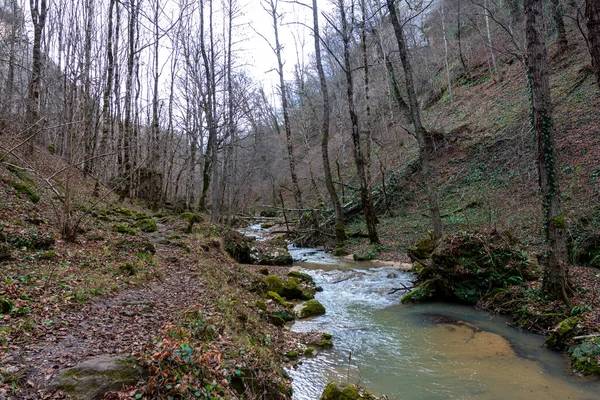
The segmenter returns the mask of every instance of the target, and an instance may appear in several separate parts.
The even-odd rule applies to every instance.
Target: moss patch
[[[326,310],[324,306],[318,301],[313,299],[302,304],[297,316],[301,319],[306,318],[313,316],[325,314]]]

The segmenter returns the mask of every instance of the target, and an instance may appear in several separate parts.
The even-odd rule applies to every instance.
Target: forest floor
[[[36,193],[15,189],[15,173],[0,167],[0,252],[2,256],[0,278],[0,399],[66,399],[66,394],[52,385],[60,373],[84,360],[100,355],[132,355],[152,371],[144,381],[108,398],[156,398],[193,393],[222,398],[240,396],[234,385],[236,375],[250,374],[246,379],[256,382],[242,390],[265,390],[284,399],[290,388],[289,378],[281,368],[283,355],[320,340],[320,333],[296,334],[283,327],[267,323],[266,315],[284,308],[271,300],[264,300],[249,290],[253,283],[262,277],[257,266],[236,264],[224,251],[219,228],[205,223],[196,224],[193,234],[186,234],[187,221],[175,215],[157,214],[130,204],[127,208],[110,204],[113,197],[96,205],[94,209],[87,208],[93,199],[80,192],[74,216],[84,216],[75,241],[61,240],[56,228],[61,206],[34,176],[25,177]],[[186,346],[194,347],[194,359],[173,357]],[[269,267],[270,273],[285,276],[289,268]],[[202,378],[184,379],[195,367]],[[147,221],[159,221],[155,229]],[[78,186],[88,188],[82,180]]]

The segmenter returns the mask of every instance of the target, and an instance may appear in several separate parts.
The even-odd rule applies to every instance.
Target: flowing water
[[[341,260],[321,251],[290,247],[291,253],[303,271],[312,275],[316,283],[325,289],[316,297],[327,309],[327,314],[309,320],[297,321],[291,328],[296,331],[321,331],[333,334],[334,348],[320,353],[316,357],[303,359],[296,367],[288,369],[294,384],[294,400],[314,400],[319,398],[327,382],[331,380],[361,384],[379,395],[385,394],[391,399],[545,399],[600,399],[600,382],[587,380],[570,375],[565,355],[542,348],[543,337],[521,332],[508,326],[504,318],[477,311],[471,307],[445,304],[400,305],[401,293],[389,294],[390,289],[410,284],[411,274],[371,263],[358,263]]]

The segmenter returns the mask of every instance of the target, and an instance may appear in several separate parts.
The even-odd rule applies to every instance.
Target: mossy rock
[[[299,309],[297,310],[297,314],[298,318],[302,319],[314,316],[325,314],[326,310],[325,308],[318,300],[312,299],[300,305]]]
[[[591,339],[570,348],[569,350],[572,368],[577,372],[587,376],[600,375],[600,365],[599,361],[600,357],[600,339],[592,338]]]
[[[185,230],[187,234],[188,233],[192,233],[194,224],[203,222],[204,220],[203,216],[202,215],[190,212],[185,212],[179,215],[179,219],[184,219],[188,221],[188,224]]]
[[[263,275],[269,275],[269,269],[266,267],[262,267],[259,269],[259,273],[261,273]]]
[[[345,248],[341,247],[339,248],[334,249],[333,254],[333,256],[340,257],[345,256],[349,254],[347,250]]]
[[[116,224],[112,226],[112,231],[115,232],[134,236],[138,235],[136,229],[130,227],[125,225],[120,224]]]
[[[431,288],[431,282],[426,281],[412,290],[401,298],[401,303],[406,304],[417,303],[433,299],[435,292],[435,290]]]
[[[437,242],[433,238],[429,237],[420,241],[413,247],[408,249],[408,254],[411,259],[422,260],[430,258],[433,252],[437,246]]]
[[[299,354],[298,351],[294,350],[293,350],[286,353],[285,356],[291,359],[295,359],[298,358]]]
[[[317,289],[312,288],[310,289],[306,289],[302,291],[301,299],[304,300],[310,300],[315,298],[316,290]]]
[[[150,233],[159,231],[158,230],[157,225],[155,221],[154,220],[150,218],[145,218],[147,219],[142,219],[137,221],[135,225],[137,228],[144,232]]]
[[[302,299],[303,294],[303,290],[298,281],[294,278],[290,278],[285,281],[279,277],[275,275],[269,275],[263,279],[264,284],[265,284],[268,291],[272,291],[289,300],[296,299]]]
[[[266,297],[275,301],[279,304],[285,307],[292,307],[292,304],[288,302],[284,299],[277,293],[273,291],[269,291],[268,293],[267,291]]]
[[[575,316],[566,319],[559,323],[550,333],[543,344],[550,349],[561,350],[565,350],[568,346],[568,341],[572,339],[576,335],[579,323],[583,321],[583,318],[579,316]]]
[[[98,400],[103,399],[106,392],[117,391],[123,387],[135,383],[142,375],[143,371],[134,358],[130,357],[116,356],[99,356],[84,361],[72,368],[63,371],[56,380],[52,382],[51,386],[55,388],[61,389],[71,398],[75,400]]]
[[[330,382],[326,387],[320,398],[322,400],[365,400],[363,399],[371,400],[375,400],[378,398],[371,393],[355,385],[347,383],[338,383]]]
[[[287,274],[288,277],[292,277],[297,279],[308,284],[314,285],[314,281],[313,279],[310,275],[297,271],[292,271]]]
[[[244,264],[253,264],[254,262],[253,251],[250,240],[238,232],[230,229],[227,229],[221,233],[224,241],[224,247],[227,253],[239,263]]]

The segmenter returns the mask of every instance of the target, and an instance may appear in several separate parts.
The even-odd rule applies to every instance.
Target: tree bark
[[[412,66],[408,56],[403,29],[400,23],[393,0],[386,0],[391,20],[398,45],[400,57],[404,68],[407,92],[412,122],[414,126],[419,147],[421,170],[422,172],[429,204],[429,209],[433,227],[433,234],[437,237],[441,237],[443,233],[442,225],[434,179],[430,166],[432,147],[428,145],[426,137],[427,133],[422,124],[413,78]]]
[[[357,169],[357,173],[360,183],[360,192],[370,243],[379,243],[376,225],[377,219],[373,206],[372,196],[367,176],[367,162],[362,150],[359,120],[354,101],[354,86],[350,58],[350,35],[346,13],[344,0],[340,0],[339,5],[339,9],[342,26],[341,34],[342,36],[344,59],[344,70],[346,78],[346,90],[348,106],[352,128],[352,137],[354,152],[354,157]]]
[[[592,64],[598,86],[600,87],[600,3],[596,0],[586,0],[585,11],[587,22],[589,47],[590,55],[591,53]]]
[[[346,239],[345,224],[341,205],[336,191],[333,182],[329,157],[329,135],[330,117],[331,109],[327,84],[326,77],[323,66],[320,42],[320,34],[318,16],[318,9],[317,0],[312,0],[313,10],[313,30],[315,45],[315,56],[321,92],[323,99],[323,116],[321,130],[322,139],[321,142],[321,149],[325,182],[335,214],[335,228],[337,244],[340,248],[343,246]]]
[[[543,291],[556,298],[568,301],[569,287],[566,242],[566,218],[562,209],[559,185],[556,173],[557,170],[553,139],[553,132],[552,109],[547,56],[543,28],[542,0],[524,0],[524,9],[526,28],[527,60],[528,71],[531,88],[531,95],[533,116],[532,121],[538,145],[537,163],[543,203],[543,219],[546,242],[549,248],[545,263],[545,272],[543,282]]]

